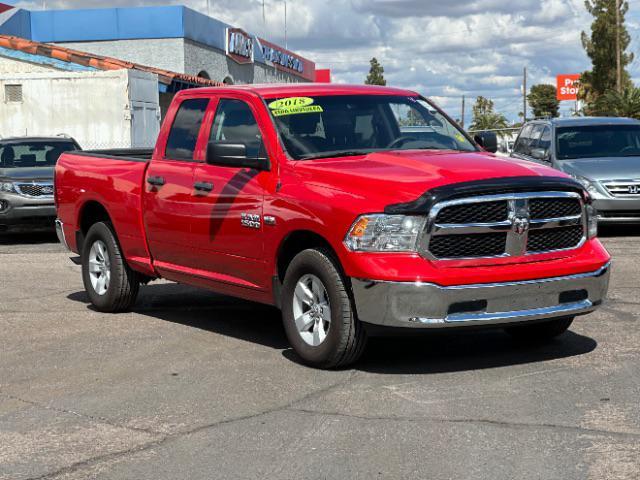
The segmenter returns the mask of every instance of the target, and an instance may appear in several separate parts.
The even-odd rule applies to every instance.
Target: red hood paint
[[[494,178],[532,176],[555,176],[566,177],[563,173],[535,163],[512,158],[504,159],[484,152],[420,151],[413,150],[373,153],[363,156],[312,160],[296,162],[296,171],[307,182],[326,187],[365,196],[370,200],[372,195],[380,196],[385,201],[402,202],[414,200],[427,190],[447,184]]]

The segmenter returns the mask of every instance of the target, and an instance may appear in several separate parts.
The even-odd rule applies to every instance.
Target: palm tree
[[[640,119],[640,89],[629,85],[621,93],[615,90],[611,90],[598,98],[595,102],[592,111],[598,115],[627,117],[631,118]]]

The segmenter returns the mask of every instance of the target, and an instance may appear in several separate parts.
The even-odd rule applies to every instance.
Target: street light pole
[[[527,69],[528,68],[524,67],[523,78],[523,123],[526,123],[527,119]]]
[[[621,26],[620,9],[620,0],[616,0],[615,4],[616,8],[616,64],[617,68],[616,75],[616,87],[618,92],[621,92],[622,88],[621,48],[620,35]]]
[[[285,45],[285,49],[288,49],[288,44],[287,25],[287,2],[288,1],[284,0],[284,27]]]

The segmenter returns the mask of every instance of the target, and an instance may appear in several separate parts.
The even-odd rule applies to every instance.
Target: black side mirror
[[[531,157],[538,160],[545,161],[549,161],[549,153],[548,149],[540,148],[533,148],[530,152]]]
[[[475,142],[485,150],[492,153],[496,153],[498,149],[498,140],[496,132],[483,131],[475,134],[474,138]]]
[[[268,159],[262,156],[252,157],[247,157],[247,146],[241,143],[210,142],[207,147],[206,164],[213,165],[241,168],[248,168],[262,171],[270,168]]]

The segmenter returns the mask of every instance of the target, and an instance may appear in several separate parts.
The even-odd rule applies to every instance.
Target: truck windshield
[[[298,160],[367,154],[373,152],[396,150],[437,150],[476,151],[474,144],[437,108],[421,98],[405,96],[356,95],[348,96],[291,97],[269,100],[267,104],[286,149],[291,157]]]
[[[67,140],[54,141],[53,139],[48,141],[36,141],[10,142],[3,145],[0,141],[0,168],[24,168],[47,167],[54,166],[62,153],[79,149],[73,141]]]
[[[557,156],[558,160],[605,157],[617,157],[640,156],[640,125],[589,125],[591,126],[563,127],[557,129]]]

